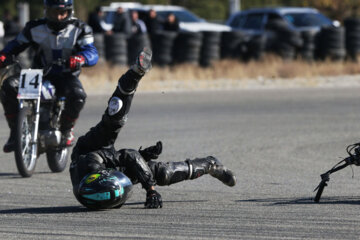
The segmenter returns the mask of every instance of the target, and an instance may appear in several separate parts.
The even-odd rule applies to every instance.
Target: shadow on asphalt
[[[257,199],[239,200],[235,202],[249,202],[262,203],[265,205],[273,206],[276,205],[306,205],[310,204],[321,205],[333,205],[337,204],[356,205],[360,205],[360,197],[348,196],[335,196],[331,197],[322,197],[319,203],[315,203],[313,199],[314,198],[301,198],[297,199],[285,198],[277,198]]]
[[[10,178],[8,179],[13,178],[21,178],[21,176],[17,173],[0,173],[0,178],[5,178],[3,179]]]
[[[98,210],[94,210],[88,209],[82,206],[69,206],[65,207],[48,207],[28,208],[8,209],[4,210],[0,210],[0,214],[22,214],[26,213],[29,214],[60,214],[69,213],[90,212],[103,211],[112,210],[110,209]],[[178,203],[185,202],[183,203],[196,202],[208,202],[204,200],[188,200],[186,201],[163,201],[163,203]],[[135,206],[137,205],[142,206],[137,208],[144,208],[144,202],[133,202],[129,203],[125,203],[124,205],[131,206]]]
[[[28,179],[23,177],[18,173],[0,173],[0,179]],[[37,175],[52,174],[53,174],[53,173],[49,171],[50,172],[35,172],[34,171],[33,176]]]
[[[84,212],[91,211],[81,206],[68,206],[66,207],[44,207],[32,208],[28,208],[12,209],[0,210],[0,214],[22,214],[26,213],[31,214],[58,214],[69,213]]]
[[[163,201],[163,204],[170,203],[194,203],[209,202],[206,200],[187,200],[185,201]],[[134,206],[138,205],[142,207],[135,207],[137,208],[133,207],[133,209],[145,208],[144,207],[144,202],[132,202],[130,203],[125,203],[124,205],[130,206]]]

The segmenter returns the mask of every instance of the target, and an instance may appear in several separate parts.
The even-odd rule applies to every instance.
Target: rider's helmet
[[[111,169],[106,169],[86,175],[81,181],[79,185],[77,196],[78,201],[83,205],[88,208],[97,210],[102,209],[118,208],[122,206],[131,194],[132,186],[133,186],[129,178],[124,174],[118,171]]]
[[[44,0],[45,13],[45,17],[47,20],[48,27],[56,31],[60,31],[66,27],[73,16],[73,0]],[[57,16],[60,12],[62,15],[63,13],[64,17],[63,19],[59,19]]]

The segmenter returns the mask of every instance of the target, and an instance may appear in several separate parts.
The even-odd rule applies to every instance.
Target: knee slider
[[[84,105],[85,105],[85,101],[87,96],[83,89],[81,88],[74,88],[73,90],[68,93],[67,97],[69,105],[71,105],[71,108],[75,110],[76,112],[80,112]]]
[[[84,102],[85,100],[87,96],[87,95],[84,90],[83,88],[77,87],[73,89],[72,92],[73,96],[76,96],[77,99],[82,99]]]
[[[171,172],[166,164],[162,164],[158,167],[157,174],[157,178],[156,176],[157,184],[161,186],[167,185],[169,185],[171,184],[171,180],[172,176],[171,177]]]
[[[68,92],[66,97],[72,102],[85,102],[87,95],[83,89],[79,87],[75,87],[70,91]]]

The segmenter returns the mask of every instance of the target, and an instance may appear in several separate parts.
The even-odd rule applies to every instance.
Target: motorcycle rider
[[[78,78],[80,74],[82,66],[92,66],[96,64],[98,60],[98,54],[96,49],[93,44],[94,40],[92,30],[88,25],[73,16],[73,0],[44,0],[45,15],[43,19],[32,20],[28,22],[22,32],[18,34],[14,40],[10,41],[0,53],[0,68],[9,65],[12,60],[12,56],[17,55],[31,46],[35,53],[32,65],[33,69],[39,68],[44,69],[51,67],[51,70],[46,77],[55,87],[58,96],[66,96],[65,108],[60,120],[61,126],[61,131],[63,136],[62,141],[66,146],[71,146],[74,142],[73,128],[76,120],[85,103],[86,94],[80,81]],[[18,76],[13,76],[3,81],[1,88],[0,95],[5,114],[10,130],[10,136],[3,148],[4,152],[10,152],[14,150],[14,143],[16,119],[18,112],[17,90],[19,84],[19,80]],[[54,62],[65,62],[62,67]]]
[[[112,175],[107,169],[116,170],[122,172],[131,180],[133,184],[140,183],[147,193],[145,204],[145,208],[162,208],[162,200],[161,196],[155,189],[155,185],[165,186],[189,179],[195,179],[205,174],[209,174],[223,182],[225,185],[232,186],[236,185],[236,179],[233,173],[220,163],[222,162],[211,156],[178,162],[157,162],[153,160],[158,158],[162,150],[162,145],[160,141],[154,146],[144,149],[137,150],[129,149],[123,149],[116,151],[114,147],[114,143],[120,131],[126,122],[128,114],[135,91],[139,82],[146,72],[150,70],[152,53],[150,49],[145,48],[139,55],[135,64],[119,79],[117,88],[113,93],[108,102],[108,106],[103,115],[101,121],[84,135],[79,138],[73,150],[71,158],[70,172],[74,194],[81,204],[93,209],[106,208],[112,208],[118,204],[110,200],[110,196],[118,196],[121,188],[115,185],[111,186],[112,182],[105,183],[106,179],[113,179],[117,176]],[[91,183],[97,178],[102,180],[96,184],[96,188],[106,185],[106,190],[91,188]],[[92,191],[91,200],[85,199],[82,193],[88,191]],[[83,188],[82,185],[85,182],[90,183]],[[105,192],[112,188],[115,191]],[[108,196],[106,200],[103,199]]]

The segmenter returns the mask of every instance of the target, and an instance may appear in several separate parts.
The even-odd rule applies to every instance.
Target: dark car
[[[235,13],[229,17],[226,23],[229,26],[234,30],[240,30],[252,34],[262,34],[266,29],[267,24],[273,20],[283,20],[287,24],[290,29],[297,31],[312,31],[317,32],[324,26],[339,25],[338,21],[333,21],[328,18],[322,14],[317,10],[312,8],[292,7],[277,7],[275,8],[261,8],[242,11]]]
[[[319,37],[331,34],[333,39],[340,39],[335,43],[331,43],[331,46],[335,44],[336,46],[341,45],[342,37],[342,28],[337,28],[340,26],[339,22],[331,20],[322,14],[317,10],[313,8],[293,7],[276,7],[272,8],[264,8],[252,9],[235,13],[228,19],[226,24],[231,27],[234,32],[239,32],[244,35],[242,38],[247,50],[252,55],[260,55],[261,52],[266,51],[275,52],[284,58],[293,59],[299,51],[303,58],[310,59],[314,56],[316,46],[324,43],[329,44],[328,40],[321,40],[325,37]],[[318,34],[324,30],[332,32],[328,34]]]

